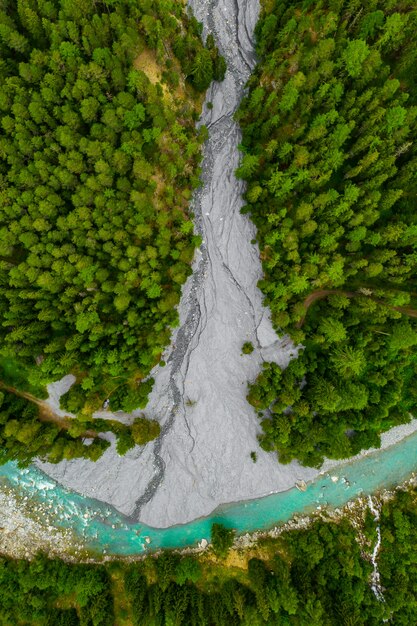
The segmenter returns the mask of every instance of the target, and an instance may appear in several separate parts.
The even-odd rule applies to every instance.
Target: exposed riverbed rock
[[[28,498],[23,498],[15,493],[12,489],[0,485],[0,554],[15,558],[31,559],[40,551],[47,552],[51,557],[65,555],[69,560],[85,557],[87,553],[82,540],[69,529],[59,528],[51,525],[46,510],[41,506],[28,502]]]

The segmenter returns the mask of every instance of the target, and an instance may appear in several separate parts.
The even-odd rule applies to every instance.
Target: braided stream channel
[[[193,272],[184,287],[179,309],[180,325],[173,333],[172,342],[163,357],[166,367],[156,367],[152,373],[155,384],[145,413],[161,422],[161,434],[157,441],[119,457],[113,445],[96,463],[82,460],[61,463],[57,466],[43,464],[41,468],[62,485],[111,505],[132,520],[139,520],[153,527],[166,527],[207,515],[220,505],[232,501],[249,499],[289,489],[299,479],[310,480],[318,471],[300,467],[296,462],[286,466],[278,464],[276,456],[260,450],[257,439],[260,428],[257,415],[246,399],[248,381],[256,377],[264,360],[275,361],[284,367],[297,351],[286,338],[279,339],[273,329],[268,310],[262,305],[262,295],[257,285],[262,273],[258,247],[252,243],[256,230],[247,216],[242,215],[244,184],[234,176],[240,160],[238,146],[241,140],[240,130],[233,117],[245,92],[245,85],[256,63],[253,35],[259,12],[259,0],[189,0],[190,8],[204,27],[203,37],[212,33],[227,63],[225,80],[210,85],[199,124],[207,127],[209,135],[204,147],[200,188],[194,194],[191,207],[194,216],[195,230],[204,241],[194,257]],[[249,340],[255,348],[251,355],[242,355],[242,345]],[[257,462],[252,461],[251,452],[256,452]]]

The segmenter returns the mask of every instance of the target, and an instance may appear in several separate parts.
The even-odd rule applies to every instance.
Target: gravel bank
[[[25,496],[19,494],[14,490],[0,484],[0,554],[6,555],[13,558],[32,558],[40,551],[46,552],[51,557],[55,556],[64,557],[68,560],[76,560],[85,558],[87,554],[85,546],[81,540],[70,530],[57,527],[56,515],[51,513],[42,505],[34,504]]]

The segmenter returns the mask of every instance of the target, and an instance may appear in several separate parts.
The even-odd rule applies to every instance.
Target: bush
[[[134,442],[138,445],[144,445],[149,442],[157,438],[160,434],[161,430],[160,425],[157,421],[153,420],[146,419],[145,417],[136,418],[132,426],[132,435]]]
[[[242,347],[242,353],[246,355],[250,354],[254,351],[254,347],[252,343],[248,341],[244,343]]]
[[[220,558],[224,559],[227,555],[234,542],[235,532],[233,529],[228,529],[223,525],[219,523],[214,523],[211,528],[211,533],[212,545],[214,553]]]

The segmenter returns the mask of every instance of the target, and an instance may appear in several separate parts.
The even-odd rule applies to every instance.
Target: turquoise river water
[[[155,529],[139,523],[132,523],[110,506],[68,490],[64,488],[35,468],[20,470],[15,463],[9,463],[0,467],[0,479],[2,483],[12,487],[15,492],[29,497],[31,501],[44,506],[54,526],[72,529],[76,535],[83,539],[89,549],[102,553],[124,556],[141,554],[149,548],[153,550],[161,548],[180,548],[194,545],[203,538],[209,539],[211,523],[218,522],[235,529],[239,534],[259,530],[265,530],[287,521],[295,514],[308,514],[320,506],[339,507],[360,494],[367,495],[380,489],[392,487],[406,480],[417,468],[417,432],[393,446],[339,466],[310,483],[305,492],[294,489],[254,500],[224,505],[215,510],[210,516],[165,529]]]

